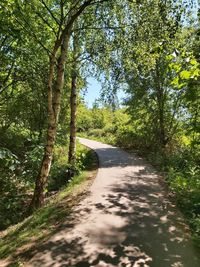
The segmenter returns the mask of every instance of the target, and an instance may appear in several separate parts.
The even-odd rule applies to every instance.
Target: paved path
[[[146,267],[150,266],[155,267],[200,267],[200,257],[189,237],[187,229],[181,215],[169,201],[165,195],[164,189],[160,184],[158,176],[151,167],[141,159],[133,155],[131,155],[117,148],[97,142],[84,139],[80,139],[81,143],[95,150],[99,156],[100,168],[97,176],[91,188],[90,193],[80,205],[75,208],[70,218],[68,218],[63,228],[48,241],[38,249],[38,251],[27,266],[37,267],[57,267],[64,266],[69,267],[73,266],[82,267],[96,266],[101,267],[107,266],[132,267]]]

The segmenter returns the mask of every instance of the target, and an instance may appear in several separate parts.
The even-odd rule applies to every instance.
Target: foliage
[[[37,145],[37,139],[31,139],[24,133],[21,135],[16,135],[16,142],[12,142],[12,150],[18,152],[18,156],[6,148],[1,148],[0,153],[0,191],[1,195],[0,204],[0,230],[7,228],[10,225],[18,223],[26,217],[26,213],[31,199],[35,176],[37,175],[41,160],[44,148],[42,145]],[[67,145],[63,146],[58,143],[55,149],[55,154],[53,162],[48,186],[46,192],[46,196],[56,193],[62,186],[66,186],[71,178],[66,171],[71,168],[67,163]],[[79,145],[77,152],[77,162],[75,166],[75,175],[81,175],[84,170],[90,165],[91,155],[89,150]],[[9,143],[9,135],[5,135],[4,144]],[[13,133],[9,131],[13,139],[14,137]],[[18,150],[23,146],[23,152]]]
[[[162,150],[158,151],[146,150],[139,150],[138,153],[140,153],[147,158],[149,162],[163,174],[166,181],[169,187],[170,193],[173,197],[172,201],[175,201],[178,206],[187,219],[193,233],[193,236],[197,242],[198,247],[200,245],[199,240],[199,233],[200,227],[199,223],[200,205],[200,172],[199,149],[191,149],[190,144],[187,139],[187,145],[182,142],[180,144],[177,139],[175,146],[168,149],[164,155]]]
[[[167,174],[167,180],[171,189],[175,193],[177,202],[190,221],[198,239],[200,235],[199,202],[200,188],[199,181],[200,99],[199,16],[194,25],[191,19],[194,15],[195,10],[190,4],[194,1],[184,1],[180,0],[168,1],[155,0],[149,1],[100,1],[57,1],[53,0],[41,1],[26,1],[2,0],[0,4],[0,134],[0,191],[2,196],[0,202],[0,228],[4,228],[23,219],[32,193],[35,179],[38,175],[46,146],[46,136],[51,143],[49,149],[53,147],[57,129],[57,139],[55,146],[53,160],[49,179],[45,194],[50,195],[68,183],[76,183],[72,176],[80,174],[90,162],[90,152],[78,146],[76,165],[70,166],[67,162],[67,156],[69,133],[69,90],[71,82],[70,74],[74,63],[72,37],[79,36],[79,43],[77,60],[78,72],[78,89],[84,88],[86,77],[91,75],[102,81],[101,101],[108,100],[101,106],[96,104],[90,109],[80,100],[78,109],[77,128],[79,134],[136,151],[150,159],[158,167]],[[124,107],[120,107],[115,94],[119,88],[125,92]],[[63,37],[67,31],[69,35],[68,52],[63,52]],[[46,135],[47,126],[50,132],[54,129],[54,136]],[[48,125],[50,116],[55,125]],[[61,60],[66,63],[59,69]],[[49,80],[51,66],[53,73]],[[76,23],[72,20],[77,15]],[[43,224],[42,220],[37,222]],[[60,108],[60,117],[58,122]]]
[[[90,171],[97,167],[97,160],[95,155],[91,151],[87,149],[87,160],[85,157],[85,171],[78,175],[73,178],[69,183],[67,187],[63,187],[55,197],[49,199],[45,206],[36,212],[31,216],[27,218],[22,222],[8,229],[4,237],[0,241],[0,260],[11,256],[13,267],[16,262],[23,262],[23,252],[28,254],[29,250],[26,245],[30,244],[34,245],[34,242],[40,243],[45,240],[55,231],[56,227],[66,220],[68,215],[70,215],[73,206],[77,204],[84,196],[84,192],[87,188],[90,183],[90,179],[89,176],[91,175]],[[19,248],[21,248],[21,255],[19,255]],[[16,254],[19,257],[15,257]]]
[[[158,145],[150,134],[151,132],[146,121],[149,117],[143,111],[139,114],[143,116],[143,122],[140,119],[132,121],[132,116],[126,115],[126,109],[122,109],[114,112],[107,110],[108,113],[112,113],[112,120],[107,120],[104,127],[93,129],[93,126],[84,133],[84,137],[120,146],[124,148],[134,150],[139,154],[146,157],[157,169],[165,173],[166,180],[175,199],[182,212],[184,213],[193,231],[195,239],[199,241],[200,226],[199,222],[200,206],[200,162],[199,160],[200,156],[199,152],[200,150],[198,145],[193,146],[193,131],[188,131],[187,120],[185,125],[181,121],[182,128],[174,134],[173,138],[164,149]],[[97,111],[102,114],[104,108],[103,108]],[[79,133],[83,136],[83,132]]]
[[[5,148],[2,148],[0,151],[0,168],[7,168],[8,170],[13,171],[17,168],[17,164],[19,163],[17,156],[14,154],[9,150]]]
[[[91,155],[90,150],[80,145],[79,144],[76,153],[76,161],[75,165],[71,166],[66,162],[68,162],[67,158],[68,158],[66,151],[67,151],[67,147],[63,146],[56,146],[55,149],[54,158],[51,172],[47,189],[47,192],[55,191],[59,190],[62,186],[67,185],[72,179],[73,181],[73,176],[81,175],[82,172],[90,165]]]

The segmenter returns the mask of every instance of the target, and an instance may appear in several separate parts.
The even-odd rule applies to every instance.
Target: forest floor
[[[99,163],[100,167],[97,176],[86,197],[76,206],[56,233],[47,241],[36,247],[33,258],[24,266],[30,266],[34,267],[41,266],[45,267],[56,266],[72,266],[83,267],[96,266],[100,267],[107,266],[131,266],[135,267],[140,266],[146,267],[150,266],[155,267],[200,267],[200,254],[195,247],[192,241],[188,227],[185,222],[182,215],[173,203],[169,200],[166,187],[163,182],[162,177],[156,172],[152,166],[134,154],[130,154],[118,148],[93,141],[81,138],[81,143],[95,150],[99,158]]]

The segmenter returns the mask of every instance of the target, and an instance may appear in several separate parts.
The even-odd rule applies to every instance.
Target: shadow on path
[[[159,183],[159,179],[153,169],[141,160],[118,149],[110,148],[95,149],[99,156],[100,162],[100,170],[96,180],[105,181],[102,186],[98,187],[94,184],[90,194],[74,211],[66,220],[66,224],[47,242],[40,247],[34,252],[34,256],[27,266],[41,267],[65,266],[69,267],[71,266],[84,267],[95,266],[146,267],[150,266],[155,267],[200,267],[200,255],[192,243],[188,230],[181,215],[176,208],[165,196],[165,192]]]

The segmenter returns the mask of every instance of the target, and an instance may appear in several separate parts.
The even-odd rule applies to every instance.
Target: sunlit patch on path
[[[85,144],[96,151],[99,157],[100,167],[98,174],[91,188],[90,194],[76,207],[70,217],[66,218],[66,222],[58,232],[47,242],[38,248],[37,252],[27,266],[42,267],[64,266],[68,267],[73,266],[82,267],[97,266],[102,267],[106,266],[110,267],[114,266],[125,267],[146,267],[150,266],[155,267],[200,267],[200,256],[190,239],[187,228],[181,215],[173,204],[167,199],[163,188],[159,182],[159,178],[155,171],[144,161],[117,148],[97,142],[84,139],[80,139],[81,143]]]

